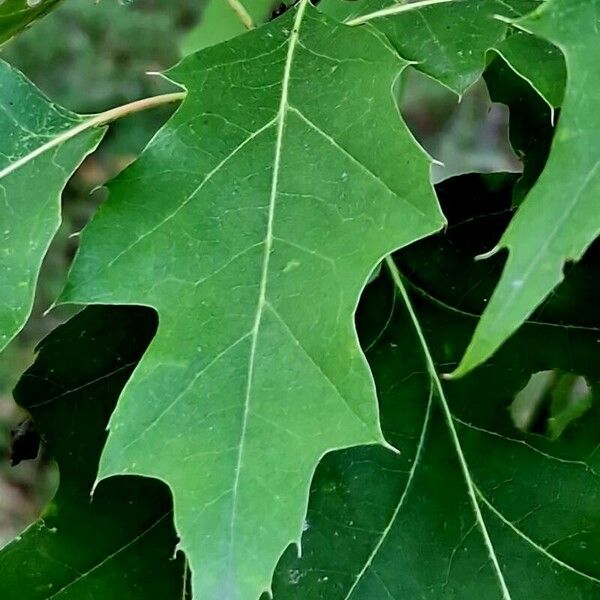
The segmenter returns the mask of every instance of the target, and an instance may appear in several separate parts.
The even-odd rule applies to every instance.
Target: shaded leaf
[[[60,194],[68,179],[87,154],[93,151],[102,138],[103,130],[96,128],[71,136],[84,123],[84,119],[52,103],[20,73],[0,60],[0,187],[0,351],[17,334],[30,314],[38,273],[45,253],[60,224]]]
[[[518,75],[530,84],[551,109],[561,107],[563,101],[566,83],[566,66],[563,54],[556,46],[541,38],[523,31],[519,31],[497,44],[494,51],[502,57]]]
[[[84,233],[63,300],[81,303],[136,303],[154,306],[160,314],[159,332],[126,389],[111,420],[109,438],[101,462],[100,477],[130,472],[157,477],[169,484],[174,494],[176,525],[192,567],[194,592],[198,598],[253,598],[269,587],[273,568],[286,545],[300,538],[310,481],[319,459],[330,449],[383,442],[373,383],[357,341],[352,317],[361,290],[375,265],[386,253],[441,228],[443,220],[429,182],[429,163],[399,118],[390,87],[404,65],[382,37],[368,29],[339,26],[303,2],[274,23],[188,58],[169,75],[188,88],[188,98],[136,163],[110,185],[110,198]]]
[[[435,187],[443,203],[443,211],[449,221],[446,238],[432,236],[404,250],[402,254],[401,270],[405,276],[436,298],[472,315],[475,320],[484,310],[493,292],[504,263],[502,255],[496,255],[484,261],[473,260],[493,242],[500,239],[515,211],[511,203],[512,188],[519,183],[517,174],[495,174],[491,175],[471,174],[448,180]],[[566,326],[573,330],[600,328],[600,315],[595,311],[582,311],[581,306],[594,306],[600,302],[600,288],[597,284],[595,273],[596,265],[600,263],[600,240],[586,252],[582,261],[570,266],[568,273],[568,281],[557,287],[551,296],[530,317],[537,322]]]
[[[514,189],[513,198],[515,205],[519,205],[536,182],[544,167],[548,157],[557,119],[556,110],[562,104],[566,82],[566,67],[563,54],[556,46],[538,37],[519,30],[498,44],[493,51],[499,57],[493,60],[483,74],[493,101],[506,104],[510,110],[510,138],[513,148],[524,164],[523,176]]]
[[[495,250],[508,248],[508,258],[503,274],[462,361],[454,375],[460,376],[487,360],[533,311],[562,279],[564,262],[578,260],[600,231],[600,159],[597,151],[600,123],[596,96],[589,92],[589,82],[600,78],[600,49],[597,30],[600,22],[600,0],[550,0],[525,20],[518,22],[520,26],[555,43],[565,55],[569,76],[561,116],[548,162],[536,185],[524,201]]]
[[[396,284],[384,275],[368,288],[359,308],[359,329],[379,390],[384,435],[402,451],[398,457],[377,446],[329,454],[318,468],[312,487],[301,559],[290,549],[278,566],[274,582],[274,599],[371,600],[375,598],[522,599],[533,597],[551,600],[596,598],[600,592],[600,467],[598,423],[598,331],[530,321],[494,358],[494,363],[458,381],[445,382],[438,376],[458,361],[478,317],[457,306],[463,291],[445,286],[443,300],[433,296],[426,284],[437,283],[437,272],[470,271],[472,263],[464,240],[462,257],[456,247],[470,231],[495,230],[495,201],[486,213],[475,203],[470,223],[451,218],[449,234],[438,236],[435,265],[429,265],[431,238],[398,254],[397,263],[404,272],[420,273],[425,281],[414,282],[395,272]],[[533,372],[554,367],[584,375],[594,385],[596,397],[591,412],[568,427],[559,441],[522,433],[513,426],[508,407]]]
[[[519,205],[536,182],[546,164],[555,130],[554,123],[556,117],[553,110],[529,82],[515,72],[512,66],[500,55],[492,60],[485,72],[484,77],[492,100],[504,104],[509,107],[510,120],[509,129],[510,142],[517,156],[522,160],[524,167],[522,176],[514,188],[513,199],[515,206]]]
[[[62,0],[4,0],[0,5],[0,45],[2,44],[36,20],[44,16],[59,4]]]
[[[0,552],[0,597],[4,600],[93,600],[114,598],[170,600],[183,597],[184,561],[173,557],[176,540],[172,523],[171,501],[167,488],[158,482],[134,477],[120,478],[101,483],[90,500],[100,453],[107,435],[105,428],[120,391],[156,328],[156,317],[151,311],[131,308],[92,307],[81,313],[42,342],[36,362],[25,374],[15,390],[15,397],[21,406],[31,412],[36,426],[60,468],[60,488],[41,519]]]
[[[391,2],[387,0],[323,0],[319,7],[339,20],[354,24],[367,23],[385,34],[402,57],[415,62],[415,67],[439,81],[461,96],[481,75],[485,67],[485,53],[504,39],[507,33],[507,24],[495,17],[499,15],[508,18],[514,18],[525,14],[539,5],[537,0],[463,0],[438,3],[416,2],[414,7],[409,4]],[[389,12],[389,14],[378,14],[380,10]]]

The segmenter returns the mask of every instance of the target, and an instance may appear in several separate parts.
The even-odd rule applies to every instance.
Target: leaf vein
[[[345,597],[344,600],[349,600],[353,592],[371,565],[376,555],[379,551],[391,529],[406,499],[420,461],[426,438],[431,413],[433,396],[433,383],[431,382],[428,404],[426,409],[420,437],[411,468],[409,472],[406,484],[402,494],[387,526],[381,534],[380,538],[368,558]]]
[[[562,561],[530,538],[522,531],[518,528],[499,511],[481,492],[478,488],[475,488],[477,494],[483,503],[488,507],[491,512],[515,533],[530,545],[538,552],[561,567],[596,584],[600,584],[600,580],[577,569]]]
[[[417,206],[401,196],[389,187],[389,185],[354,156],[336,140],[324,131],[307,117],[298,109],[291,105],[289,109],[302,119],[307,125],[321,136],[333,146],[351,160],[357,165],[374,180],[380,184],[390,193],[395,197],[401,200],[404,204],[423,217],[430,221],[430,217]]]
[[[449,431],[463,475],[471,505],[491,562],[504,600],[512,600],[493,545],[486,527],[476,494],[476,488],[471,476],[468,464],[464,455],[458,434],[454,426],[453,417],[440,379],[435,368],[435,364],[424,334],[407,292],[402,282],[402,278],[392,258],[388,256],[385,260],[396,288],[403,298],[415,330],[420,341],[429,373],[437,394]]]

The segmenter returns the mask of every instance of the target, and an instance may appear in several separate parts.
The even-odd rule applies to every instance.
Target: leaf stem
[[[73,127],[61,133],[9,165],[0,171],[0,179],[15,171],[44,153],[57,147],[87,130],[102,126],[124,117],[156,107],[179,102],[185,98],[186,92],[175,92],[146,98],[131,102],[88,117]]]
[[[185,97],[188,92],[174,92],[145,98],[128,103],[91,116],[91,118],[83,124],[87,124],[86,128],[104,125],[124,117],[153,108],[170,104],[181,102]]]
[[[360,25],[374,19],[393,15],[443,3],[454,2],[458,0],[421,0],[408,4],[394,4],[388,7],[346,21],[346,25],[353,26]]]
[[[245,7],[240,0],[228,0],[228,4],[245,27],[249,30],[256,28],[252,18]]]

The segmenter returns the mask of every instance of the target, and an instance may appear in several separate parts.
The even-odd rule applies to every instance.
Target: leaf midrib
[[[407,292],[402,282],[401,276],[391,256],[387,256],[385,261],[395,286],[402,297],[421,345],[430,379],[438,397],[461,468],[467,488],[470,502],[491,562],[504,600],[512,600],[497,557],[483,518],[477,497],[476,488],[472,480],[467,462],[464,455],[442,384],[435,368],[435,364],[419,322]]]
[[[266,303],[266,295],[270,258],[273,242],[274,217],[279,180],[283,142],[286,120],[289,106],[288,99],[291,71],[296,47],[298,42],[300,27],[305,13],[308,0],[300,0],[288,43],[288,48],[283,72],[282,85],[279,107],[276,119],[277,128],[272,179],[267,221],[267,229],[265,237],[263,260],[259,293],[252,332],[251,346],[249,356],[243,418],[237,459],[236,463],[234,484],[232,490],[232,508],[230,526],[229,553],[230,566],[233,559],[234,534],[237,517],[237,502],[239,494],[240,475],[250,410],[250,401],[255,364],[259,330]]]
[[[469,427],[473,426],[458,419],[451,412],[425,338],[407,293],[402,282],[403,278],[391,257],[386,257],[386,262],[396,288],[402,297],[418,336],[424,353],[432,385],[431,393],[435,387],[443,410],[467,485],[471,502],[476,518],[475,526],[481,529],[505,600],[512,600],[505,582],[492,544],[481,516],[478,499],[505,525],[536,551],[565,570],[584,578],[596,584],[600,584],[600,580],[566,563],[538,544],[517,527],[498,510],[483,494],[470,477],[467,463],[462,450],[454,422]],[[418,445],[410,472],[404,489],[396,507],[378,541],[343,600],[349,600],[364,575],[372,564],[374,559],[381,548],[396,518],[404,504],[416,470],[419,466],[432,406],[432,393],[430,396]],[[593,471],[585,462],[565,460],[545,453],[521,440],[504,437],[494,432],[474,428],[483,433],[499,436],[507,441],[525,444],[530,450],[542,453],[546,458],[573,465],[586,468]],[[415,285],[417,292],[423,291]],[[412,282],[408,281],[412,288]],[[435,298],[429,298],[435,302]]]

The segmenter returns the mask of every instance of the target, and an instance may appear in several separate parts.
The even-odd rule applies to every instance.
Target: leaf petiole
[[[406,12],[439,4],[451,2],[456,2],[456,0],[421,0],[408,4],[394,4],[388,7],[346,21],[346,25],[353,26],[360,25],[376,18],[391,16],[404,12]]]
[[[175,92],[146,98],[131,102],[85,118],[78,124],[62,132],[58,135],[0,170],[0,180],[41,155],[57,147],[87,130],[102,126],[124,117],[156,107],[179,102],[185,98],[187,92]]]

